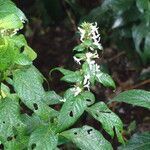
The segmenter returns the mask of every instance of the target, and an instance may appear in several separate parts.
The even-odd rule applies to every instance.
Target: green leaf
[[[42,150],[42,149],[45,150],[53,150],[57,147],[58,137],[52,130],[50,127],[46,126],[42,126],[38,128],[31,134],[29,141],[29,149]]]
[[[149,32],[149,27],[144,24],[141,24],[137,26],[133,26],[132,30],[132,34],[135,45],[136,50],[139,54],[143,60],[145,63],[145,60],[146,62],[145,57],[140,47],[141,44],[143,39],[146,37]],[[144,47],[143,48],[144,50]]]
[[[27,132],[25,133],[30,134],[36,129],[40,126],[43,125],[43,122],[40,118],[40,117],[35,114],[32,114],[32,116],[30,116],[26,114],[22,114],[21,117],[22,122],[26,125],[26,130]]]
[[[111,150],[113,149],[111,145],[102,135],[102,134],[93,128],[89,126],[84,126],[81,128],[76,128],[66,131],[62,132],[61,135],[73,142],[73,143],[77,145],[76,146],[82,150]]]
[[[1,22],[5,23],[2,25],[1,23],[1,29],[19,29],[23,27],[22,22],[26,21],[27,20],[23,12],[15,6],[13,2],[8,0],[3,1],[1,0],[0,3],[0,22]],[[7,22],[3,22],[2,20],[7,20]],[[5,24],[6,26],[3,25]]]
[[[81,71],[78,71],[68,74],[61,78],[62,81],[67,81],[65,82],[71,83],[82,82],[83,78],[83,77],[80,72]]]
[[[85,50],[85,46],[81,43],[81,44],[77,46],[73,49],[74,51],[83,52]]]
[[[26,66],[27,65],[31,65],[32,63],[32,62],[26,55],[22,54],[21,54],[15,59],[15,63],[19,65]]]
[[[15,29],[19,29],[23,28],[23,25],[18,16],[14,15],[15,14],[11,14],[3,18],[0,18],[0,29],[7,29],[5,30],[10,29],[8,30]]]
[[[74,72],[60,67],[58,67],[53,69],[50,71],[50,75],[53,71],[59,71],[64,75],[68,75],[74,73]]]
[[[26,149],[28,144],[29,137],[27,136],[21,135],[23,136],[17,136],[16,138],[12,138],[11,140],[6,141],[4,145],[4,149],[9,150],[17,150]]]
[[[80,94],[80,95],[82,98],[83,99],[86,101],[88,106],[92,105],[95,101],[95,97],[94,94],[89,91],[85,91]]]
[[[101,72],[100,72],[96,74],[96,80],[102,84],[103,85],[107,87],[110,87],[115,88],[115,84],[111,76],[105,73]]]
[[[50,120],[51,117],[56,117],[58,113],[58,112],[48,106],[43,100],[45,96],[45,92],[43,87],[42,84],[43,80],[43,76],[38,71],[35,67],[31,66],[30,68],[22,70],[16,70],[13,75],[14,85],[13,85],[16,92],[21,100],[24,104],[35,112],[41,119],[46,120],[44,121]]]
[[[32,61],[36,59],[37,55],[33,50],[34,49],[30,48],[27,44],[24,49],[23,54],[26,54],[24,55],[28,56],[28,58]]]
[[[19,52],[19,51],[15,46],[13,42],[12,42],[10,38],[6,37],[2,38],[0,38],[0,71],[3,71],[7,69],[11,66],[13,66],[15,59],[18,58]]]
[[[123,146],[119,147],[119,150],[148,150],[150,147],[150,132],[145,132],[141,133],[135,133],[127,143],[125,146]]]
[[[110,110],[104,102],[100,102],[98,103],[97,103],[88,108],[87,109],[87,110],[94,118],[100,122],[101,122],[102,126],[107,133],[108,131],[108,135],[109,133],[113,139],[114,135],[114,130],[112,129],[115,129],[116,133],[120,132],[120,134],[118,134],[118,140],[123,143],[123,139],[122,138],[121,133],[123,130],[123,124],[119,117],[114,113]]]
[[[145,43],[144,48],[144,56],[146,60],[150,60],[150,31],[145,38],[145,42],[144,45]]]
[[[44,102],[49,105],[52,105],[61,103],[63,100],[64,99],[55,92],[53,91],[49,91],[45,93],[45,97],[43,99]]]
[[[84,111],[87,107],[87,102],[82,98],[83,97],[79,95],[75,97],[73,96],[69,96],[66,100],[66,101],[63,105],[60,111],[60,113],[58,117],[58,121],[57,130],[59,132],[64,130],[68,128],[74,124],[77,120],[82,115]],[[73,92],[72,94],[74,94]]]
[[[29,60],[32,61],[37,57],[37,54],[32,50],[33,49],[29,47],[24,36],[25,35],[19,34],[21,35],[16,35],[11,38],[11,39],[19,49],[23,48],[24,47],[23,53],[22,54],[26,56],[26,58],[27,56]]]
[[[34,103],[39,102],[45,96],[45,92],[43,87],[42,84],[43,80],[41,75],[37,70],[35,67],[31,66],[30,68],[22,70],[16,70],[13,75],[14,84],[14,88],[16,92],[21,99],[30,109],[34,110],[33,102]]]
[[[4,98],[6,99],[1,99],[0,104],[0,126],[1,124],[0,133],[0,141],[2,141],[2,143],[6,141],[10,136],[10,138],[15,136],[14,133],[14,128],[16,129],[20,128],[24,129],[25,125],[22,123],[20,115],[20,110],[18,100],[13,100],[9,98]]]
[[[10,95],[10,91],[9,87],[2,83],[1,83],[0,87],[0,91],[1,95],[0,94],[0,99],[7,97]]]
[[[128,103],[134,105],[144,107],[150,109],[150,92],[143,90],[128,90],[130,91],[126,91],[121,93],[112,99],[113,101],[122,102]]]

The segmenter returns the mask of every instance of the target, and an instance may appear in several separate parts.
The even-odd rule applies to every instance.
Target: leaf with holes
[[[64,130],[68,128],[74,124],[77,120],[82,115],[84,111],[87,107],[87,102],[82,98],[83,97],[79,95],[75,97],[73,96],[72,98],[72,96],[66,99],[66,101],[63,105],[60,111],[60,115],[58,116],[58,120],[57,131],[59,132]]]
[[[23,48],[23,52],[20,54],[26,55],[24,56],[28,57],[29,60],[32,61],[37,57],[37,54],[32,50],[33,49],[29,47],[25,38],[24,35],[20,34],[21,35],[16,35],[11,38],[11,40],[15,45],[18,49],[19,49]]]
[[[115,97],[112,99],[112,101],[123,102],[138,106],[144,107],[150,109],[150,92],[142,90],[128,90],[130,91],[126,91],[119,94]]]
[[[22,70],[16,70],[13,75],[14,84],[14,88],[16,92],[21,99],[30,109],[34,110],[33,102],[34,103],[39,102],[45,96],[45,92],[43,87],[42,84],[43,80],[42,77],[35,67],[31,66],[30,68]]]
[[[63,136],[74,143],[75,145],[76,143],[76,146],[82,150],[111,150],[113,149],[110,143],[104,138],[102,134],[93,128],[89,126],[84,126],[81,128],[76,128],[66,131],[62,132],[61,135]]]
[[[27,149],[27,148],[29,137],[27,136],[22,135],[20,136],[17,135],[15,138],[11,138],[5,142],[4,147],[4,149],[9,150],[16,150]]]
[[[98,103],[97,103],[88,108],[87,109],[88,112],[97,120],[101,122],[102,126],[106,132],[107,132],[112,136],[110,137],[114,137],[114,130],[112,129],[115,129],[117,136],[119,140],[119,141],[123,143],[123,139],[121,135],[122,129],[123,131],[123,126],[122,122],[118,116],[110,110],[104,102],[100,102]]]
[[[29,139],[29,149],[42,150],[42,149],[47,150],[54,150],[57,146],[58,140],[58,136],[54,133],[50,127],[46,126],[42,126],[38,128],[31,134],[31,135]]]
[[[141,133],[135,133],[131,138],[126,144],[126,145],[119,147],[119,150],[149,150],[150,146],[150,132],[145,132]]]
[[[88,106],[92,105],[95,101],[95,97],[94,94],[89,91],[85,91],[81,93],[80,92],[80,97],[81,95],[82,99],[86,101]]]
[[[5,142],[11,138],[13,138],[15,136],[14,132],[14,128],[17,129],[25,130],[24,129],[25,125],[22,123],[20,115],[20,110],[18,100],[14,100],[13,98],[13,100],[9,98],[4,98],[6,99],[1,99],[0,104],[0,127],[1,125],[0,130],[0,140],[2,143]]]

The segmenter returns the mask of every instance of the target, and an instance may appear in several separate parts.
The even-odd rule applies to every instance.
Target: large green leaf
[[[112,101],[123,102],[128,103],[134,105],[143,107],[148,108],[150,109],[150,92],[143,90],[128,90],[130,91],[126,91],[119,94],[111,100],[114,100]]]
[[[20,116],[20,110],[18,100],[11,99],[9,98],[4,98],[6,99],[1,99],[0,104],[0,127],[1,125],[0,130],[0,139],[2,143],[15,136],[14,131],[14,129],[19,129],[23,128],[22,129],[26,126],[22,123]]]
[[[15,90],[18,95],[25,104],[30,108],[34,110],[33,102],[34,103],[39,102],[45,96],[45,92],[43,87],[42,84],[43,80],[41,74],[39,73],[38,72],[36,68],[32,66],[33,67],[27,68],[29,69],[20,70],[16,70],[13,75],[14,85]]]
[[[77,147],[81,149],[82,150],[111,150],[113,149],[111,145],[102,135],[102,134],[93,128],[89,126],[84,126],[81,128],[76,128],[66,131],[62,132],[61,135],[63,136],[74,143],[75,145],[76,143]]]
[[[87,109],[88,112],[97,120],[101,122],[102,126],[106,132],[107,132],[112,136],[110,137],[114,137],[114,129],[115,129],[117,136],[119,140],[119,141],[123,143],[123,139],[122,138],[121,133],[123,129],[123,124],[119,117],[114,113],[110,110],[104,102],[101,102],[97,103],[88,108]]]
[[[149,150],[150,148],[150,132],[146,132],[142,133],[135,133],[127,143],[125,146],[122,146],[118,149],[121,150]]]
[[[53,117],[57,116],[57,111],[56,111],[48,106],[43,100],[45,96],[45,92],[43,87],[42,84],[43,80],[43,76],[40,73],[35,67],[31,66],[30,68],[21,70],[16,70],[13,75],[14,83],[14,88],[16,92],[20,98],[23,103],[31,109],[43,119],[46,120],[51,118],[49,117]]]
[[[74,95],[66,99],[66,101],[63,105],[60,111],[60,115],[58,116],[58,120],[57,131],[59,132],[64,130],[68,128],[74,124],[79,118],[83,113],[87,106],[87,102],[82,98],[83,97],[79,95],[75,97],[74,96]]]
[[[38,128],[31,134],[29,141],[29,149],[42,150],[42,149],[45,150],[53,150],[57,147],[58,137],[52,130],[50,127],[46,126],[42,126]]]

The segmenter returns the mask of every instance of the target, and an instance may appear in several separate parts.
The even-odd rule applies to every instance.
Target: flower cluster
[[[88,89],[89,91],[90,89],[90,84],[91,73],[92,75],[96,75],[96,73],[100,71],[100,66],[96,63],[94,59],[99,58],[98,51],[98,50],[102,50],[102,47],[100,41],[100,35],[98,31],[97,23],[93,24],[94,23],[89,23],[83,22],[80,27],[78,27],[79,32],[80,34],[80,38],[81,44],[74,49],[80,52],[79,54],[81,55],[76,55],[73,57],[75,62],[80,65],[81,65],[81,61],[86,62],[88,64],[89,68],[89,73],[84,74],[83,87]],[[76,89],[75,95],[78,95],[81,91],[78,87],[74,88]]]
[[[93,24],[94,23],[87,23],[85,22],[81,24],[81,27],[78,27],[78,29],[80,33],[81,37],[80,38],[81,42],[85,42],[83,41],[88,40],[94,41],[93,42],[89,48],[94,51],[94,47],[92,46],[95,46],[95,48],[99,48],[97,49],[102,50],[102,47],[100,43],[100,35],[98,31],[97,23]]]

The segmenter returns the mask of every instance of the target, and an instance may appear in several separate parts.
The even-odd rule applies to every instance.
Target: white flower
[[[90,92],[90,81],[88,80],[87,84],[84,85],[84,88],[87,88]]]
[[[82,43],[83,42],[85,35],[86,31],[83,29],[79,27],[78,28],[79,32],[80,30],[80,37],[81,35],[80,39]]]
[[[83,86],[89,90],[90,90],[90,83],[89,78],[90,80],[90,75],[88,74],[84,76]]]
[[[93,59],[92,61],[90,61],[88,62],[90,70],[92,71],[96,63]]]
[[[88,80],[90,79],[90,75],[88,74],[84,76],[84,80],[83,83],[84,85],[87,84]]]
[[[92,24],[91,29],[92,29],[91,32],[92,38],[94,42],[93,43],[94,45],[98,47],[98,49],[102,50],[102,47],[100,43],[99,44],[100,40],[100,33],[99,35],[98,30],[97,23],[94,24],[96,25]]]
[[[80,65],[81,65],[81,62],[80,61],[82,60],[74,56],[73,58],[76,63]]]
[[[99,58],[97,51],[95,53],[91,53],[91,52],[86,53],[86,59],[87,57],[86,61],[88,62],[92,61],[90,60],[94,58]]]
[[[81,42],[85,42],[83,41],[88,39],[93,40],[93,43],[98,49],[102,50],[102,45],[100,43],[100,35],[98,31],[97,23],[95,21],[95,24],[91,23],[87,23],[85,22],[80,26],[82,27],[78,27],[79,33],[80,31],[80,36],[81,36],[80,38]],[[91,45],[90,48],[93,52],[94,50],[94,49]]]
[[[74,96],[80,95],[78,94],[82,92],[82,89],[80,87],[76,86],[70,90],[72,90],[73,93],[74,91]]]
[[[66,102],[66,99],[64,98],[62,99],[61,99],[58,101],[65,102]]]
[[[96,73],[100,71],[100,66],[97,64],[95,64],[95,71]]]

